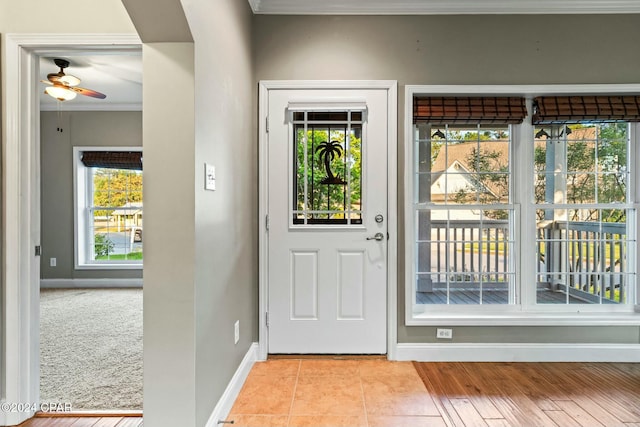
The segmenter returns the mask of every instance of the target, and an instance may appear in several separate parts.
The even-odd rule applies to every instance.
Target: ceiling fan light
[[[63,76],[59,78],[59,81],[64,84],[68,86],[76,86],[80,84],[80,79],[72,75],[63,75]]]
[[[77,93],[73,91],[60,86],[52,86],[45,88],[45,93],[46,93],[54,98],[58,99],[60,101],[73,100],[77,95]]]

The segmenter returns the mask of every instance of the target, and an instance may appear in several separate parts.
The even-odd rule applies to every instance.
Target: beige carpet
[[[40,301],[40,352],[41,372],[40,389],[42,402],[71,403],[74,410],[142,410],[142,289],[77,289],[72,290],[42,290]]]

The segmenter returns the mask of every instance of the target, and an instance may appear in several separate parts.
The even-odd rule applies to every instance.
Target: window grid
[[[142,246],[142,219],[143,215],[142,196],[142,176],[141,171],[122,169],[87,167],[88,184],[86,217],[89,256],[88,261],[99,264],[120,263],[140,263],[143,257]]]
[[[510,258],[514,243],[512,236],[514,208],[511,204],[510,187],[511,177],[509,157],[511,141],[509,127],[482,125],[432,125],[418,124],[414,150],[415,179],[414,183],[415,247],[416,259],[414,268],[417,288],[415,299],[416,304],[472,304],[476,305],[497,304],[512,304],[515,300],[514,292],[515,274]],[[499,172],[491,168],[498,166]]]

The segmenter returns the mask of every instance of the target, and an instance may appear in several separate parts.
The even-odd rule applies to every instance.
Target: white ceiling
[[[599,13],[640,13],[640,0],[321,0],[248,0],[255,14],[261,14],[317,15],[328,14],[397,15],[406,14],[440,15],[449,14],[534,14],[569,13],[576,14]],[[114,52],[104,51],[91,54],[70,51],[68,55],[63,53],[42,56],[40,60],[40,78],[46,81],[46,74],[59,71],[53,62],[53,58],[63,58],[69,60],[70,66],[64,71],[81,79],[80,87],[96,90],[108,96],[102,100],[80,95],[73,100],[60,103],[44,93],[45,84],[39,83],[41,110],[142,110],[142,61],[141,52]]]
[[[41,110],[103,110],[116,111],[129,110],[138,111],[142,109],[142,58],[140,52],[114,53],[106,51],[96,54],[85,54],[73,53],[69,55],[61,54],[40,56],[40,79],[45,80],[48,73],[55,73],[60,70],[53,62],[53,58],[63,58],[70,62],[69,67],[64,70],[65,74],[73,75],[81,79],[80,87],[96,90],[106,95],[106,99],[100,99],[79,95],[73,100],[60,102],[45,94],[44,90],[47,85],[39,82],[40,102]]]
[[[393,15],[410,14],[551,14],[557,13],[566,14],[609,13],[640,13],[640,0],[248,0],[255,14],[389,14]]]

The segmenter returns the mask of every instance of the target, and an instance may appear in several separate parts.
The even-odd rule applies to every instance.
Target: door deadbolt
[[[381,214],[379,214],[374,217],[376,223],[382,223],[384,219],[383,215]]]

